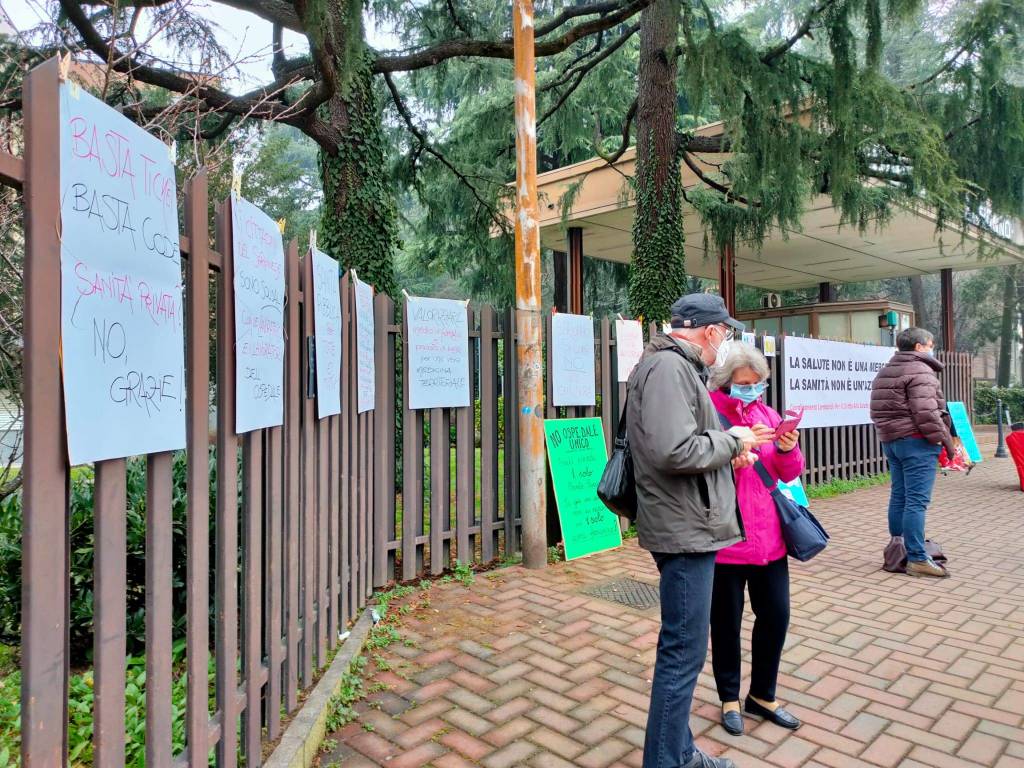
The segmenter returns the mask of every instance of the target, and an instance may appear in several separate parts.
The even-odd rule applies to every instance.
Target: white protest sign
[[[232,214],[236,364],[236,432],[240,434],[257,429],[283,424],[284,325],[284,305],[285,295],[283,242],[278,224],[253,204],[233,194],[231,201]]]
[[[311,246],[313,281],[315,348],[316,359],[315,366],[316,376],[318,419],[341,413],[340,381],[341,371],[341,315],[338,262]]]
[[[375,332],[373,305],[373,290],[371,286],[354,277],[356,325],[357,381],[357,410],[359,414],[375,409]]]
[[[741,336],[742,343],[752,346],[756,346],[756,337],[754,332],[750,332],[744,331]]]
[[[643,352],[643,336],[642,327],[639,321],[629,320],[615,320],[615,331],[617,362],[617,377],[619,382],[626,382],[630,374],[640,360]]]
[[[557,406],[592,405],[596,404],[594,334],[593,319],[589,316],[558,313],[552,317],[551,360],[551,378],[552,404]]]
[[[59,178],[61,209],[61,295],[61,353],[69,460],[74,464],[184,448],[186,440],[183,317],[183,303],[175,174],[167,146],[81,89],[66,81],[59,87]]]
[[[798,337],[786,337],[784,348],[784,402],[786,409],[804,409],[801,427],[817,427],[851,425],[870,423],[869,404],[872,383],[878,372],[888,361],[894,352],[893,348]]]
[[[414,409],[465,407],[470,405],[468,322],[467,311],[464,302],[442,299],[410,297],[407,304],[409,340],[409,408]]]

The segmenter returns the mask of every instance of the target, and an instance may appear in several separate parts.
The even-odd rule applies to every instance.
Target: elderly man
[[[897,351],[875,378],[871,391],[870,414],[891,471],[891,486],[888,513],[889,529],[891,537],[902,537],[907,551],[907,575],[943,578],[948,575],[946,569],[927,556],[925,549],[925,517],[936,475],[940,450],[943,446],[951,458],[955,453],[950,430],[950,421],[938,376],[944,365],[934,358],[934,336],[926,329],[911,327],[897,335]]]
[[[743,324],[730,317],[720,296],[693,293],[679,299],[671,308],[671,333],[654,337],[628,382],[627,430],[634,461],[638,506],[637,528],[640,546],[652,553],[661,575],[660,588],[662,622],[648,719],[643,768],[736,768],[732,760],[710,757],[695,747],[688,723],[693,691],[707,654],[710,607],[716,552],[743,539],[731,467],[748,466],[756,459],[750,449],[771,440],[770,428],[737,428],[724,433],[706,387],[709,366],[720,365],[726,359],[734,330],[743,330]]]

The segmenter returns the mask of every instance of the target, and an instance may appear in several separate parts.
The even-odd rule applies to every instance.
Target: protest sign
[[[776,340],[774,336],[770,335],[765,335],[763,338],[763,354],[767,357],[774,357],[776,354]]]
[[[888,361],[894,352],[893,348],[799,337],[786,337],[784,349],[783,401],[787,409],[804,409],[802,426],[806,428],[863,424],[870,423],[869,405],[871,385],[878,372]]]
[[[468,322],[466,306],[461,301],[415,297],[409,297],[407,305],[409,341],[409,408],[416,409],[463,407],[470,405]]]
[[[544,422],[552,479],[567,560],[621,546],[621,534],[618,517],[603,504],[596,494],[597,486],[607,461],[606,447],[600,418],[549,419]]]
[[[965,405],[961,402],[947,402],[947,407],[950,414],[956,436],[961,440],[966,454],[973,463],[982,462],[982,455],[976,440]]]
[[[69,461],[74,464],[184,448],[186,439],[184,361],[183,298],[174,165],[166,145],[71,82],[63,82],[59,89],[59,184],[60,188],[61,354]]]
[[[742,343],[752,346],[756,346],[756,336],[754,332],[744,331],[741,335],[741,339]]]
[[[373,290],[370,285],[361,281],[353,274],[353,281],[355,296],[357,370],[357,410],[359,414],[375,409],[375,363],[373,297]]]
[[[630,374],[641,359],[644,347],[642,327],[639,321],[632,320],[615,320],[615,333],[617,364],[617,378],[619,382],[626,382]]]
[[[552,404],[556,406],[595,405],[596,397],[594,336],[593,319],[589,316],[558,313],[552,317],[552,336],[550,340]]]
[[[316,352],[315,370],[316,378],[318,418],[322,419],[341,412],[340,380],[341,372],[341,315],[338,262],[311,246],[313,279],[315,348]]]
[[[236,370],[236,432],[240,434],[257,429],[283,424],[284,316],[285,287],[283,242],[278,224],[253,204],[232,193],[231,199]]]

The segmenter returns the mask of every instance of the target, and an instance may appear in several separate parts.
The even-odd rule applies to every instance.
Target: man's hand
[[[745,451],[744,453],[736,457],[732,461],[732,467],[735,469],[742,469],[752,466],[758,459],[757,454],[750,451]]]
[[[729,433],[739,438],[742,442],[744,452],[748,452],[759,446],[772,442],[774,438],[774,431],[772,428],[762,424],[756,424],[751,427],[739,426],[735,426],[729,429]]]
[[[781,452],[788,452],[792,450],[798,445],[799,435],[798,429],[781,435],[777,442]]]

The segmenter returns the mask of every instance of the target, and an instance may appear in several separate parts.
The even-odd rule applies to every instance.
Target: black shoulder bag
[[[610,510],[631,522],[635,522],[637,515],[637,499],[633,461],[629,444],[627,430],[628,396],[627,398],[614,442],[612,452],[597,486],[597,495]]]

